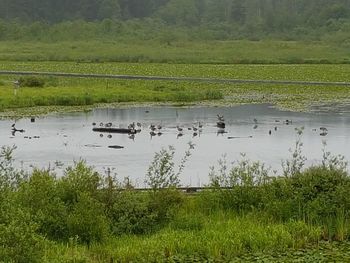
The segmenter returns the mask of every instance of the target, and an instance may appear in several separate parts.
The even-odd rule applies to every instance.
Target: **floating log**
[[[123,149],[124,147],[123,146],[115,145],[110,145],[112,146],[108,146],[108,148],[115,149]]]
[[[238,136],[229,136],[228,139],[238,139],[249,138],[253,138],[253,136],[240,137]]]
[[[120,128],[104,127],[96,128],[98,127],[94,128],[93,129],[94,132],[107,133],[112,133],[129,134],[135,134],[137,131],[134,129],[124,128]]]

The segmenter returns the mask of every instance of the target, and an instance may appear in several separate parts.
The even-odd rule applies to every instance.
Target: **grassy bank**
[[[339,105],[348,104],[350,92],[348,87],[263,84],[222,84],[191,82],[160,81],[86,79],[51,77],[39,78],[43,83],[42,87],[28,87],[24,85],[14,94],[13,83],[15,76],[2,76],[0,80],[0,110],[3,116],[30,115],[41,114],[52,111],[89,109],[97,105],[115,103],[156,103],[184,105],[194,104],[221,105],[230,105],[246,103],[270,103],[284,109],[305,111],[309,110],[314,106],[327,105]],[[211,65],[177,64],[151,64],[143,63],[139,64],[121,63],[84,63],[62,62],[58,63],[48,62],[0,62],[0,70],[39,71],[82,73],[172,76],[224,78],[274,80],[313,81],[350,81],[350,65]]]
[[[203,63],[224,64],[290,63],[294,64],[297,63],[349,63],[350,59],[347,46],[341,45],[337,42],[304,42],[271,40],[255,41],[214,41],[210,40],[206,41],[172,41],[169,43],[157,41],[131,39],[133,40],[123,42],[123,41],[104,40],[55,42],[5,41],[0,41],[0,60],[25,61],[59,61],[114,62],[132,62],[185,63],[194,64]]]

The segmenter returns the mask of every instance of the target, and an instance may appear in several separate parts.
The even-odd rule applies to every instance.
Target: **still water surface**
[[[102,172],[109,168],[113,169],[121,180],[128,176],[139,187],[143,187],[145,175],[155,153],[163,147],[171,145],[176,148],[176,162],[180,160],[186,150],[190,141],[196,145],[181,177],[183,185],[199,186],[208,183],[209,166],[217,165],[217,161],[225,154],[229,162],[239,159],[241,153],[245,153],[249,159],[264,162],[274,170],[281,170],[281,161],[290,157],[289,149],[293,147],[297,138],[295,128],[304,126],[302,138],[304,144],[303,151],[308,158],[307,165],[319,163],[322,157],[322,141],[327,140],[327,149],[334,154],[342,154],[350,161],[350,113],[296,113],[277,110],[268,105],[246,105],[233,107],[200,107],[190,108],[154,107],[99,109],[86,113],[75,113],[52,115],[36,119],[34,123],[27,119],[23,119],[16,122],[16,129],[24,129],[25,133],[11,134],[11,125],[15,122],[8,120],[0,121],[0,145],[16,145],[15,157],[17,166],[28,169],[32,166],[41,167],[54,167],[57,160],[65,166],[56,169],[57,174],[62,174],[64,168],[72,164],[74,160],[84,159],[97,170]],[[133,138],[124,134],[111,134],[112,138],[106,134],[97,133],[92,131],[94,121],[99,127],[100,123],[112,122],[115,127],[126,127],[133,122],[140,122],[143,130]],[[225,134],[218,134],[217,121],[217,114],[224,116],[226,124]],[[162,135],[151,137],[149,128],[151,124],[162,125]],[[199,122],[203,125],[202,131],[196,136],[187,128],[197,127]],[[327,136],[320,136],[320,127],[326,127],[328,132]],[[123,145],[124,149],[108,149],[110,145]],[[176,126],[183,128],[183,136],[179,137]],[[292,124],[287,126],[284,122],[292,119]]]

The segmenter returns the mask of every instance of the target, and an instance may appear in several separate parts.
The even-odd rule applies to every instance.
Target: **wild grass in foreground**
[[[350,201],[348,194],[350,187],[350,177],[346,170],[347,162],[340,156],[334,156],[324,149],[322,164],[304,169],[305,157],[302,153],[302,144],[299,139],[291,151],[292,157],[283,164],[283,176],[272,176],[264,165],[244,158],[231,166],[224,160],[219,161],[219,169],[213,168],[210,177],[212,189],[193,195],[187,195],[175,189],[179,184],[178,175],[191,153],[187,151],[180,166],[176,168],[172,147],[156,154],[145,179],[151,191],[137,192],[127,180],[125,185],[110,175],[101,175],[81,161],[66,170],[63,177],[57,178],[52,170],[34,170],[30,176],[13,168],[12,158],[13,148],[3,147],[0,156],[0,258],[5,262],[134,262],[237,261],[244,260],[248,261],[261,260],[273,261],[316,260],[326,259],[333,255],[341,260],[346,260],[350,255],[340,253],[350,247],[346,241],[350,238]]]

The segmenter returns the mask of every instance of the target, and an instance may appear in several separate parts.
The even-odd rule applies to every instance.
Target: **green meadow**
[[[97,38],[78,41],[0,41],[0,60],[5,61],[65,61],[88,62],[132,62],[142,63],[146,62],[157,63],[217,64],[299,64],[350,63],[350,58],[347,45],[340,45],[335,41],[292,41],[270,40],[251,41],[245,40],[222,41],[206,40],[180,41],[178,40],[169,42],[157,40],[148,40],[140,38],[113,40],[104,39],[98,40]]]
[[[84,110],[113,103],[140,104],[163,104],[186,105],[200,104],[213,105],[230,105],[252,103],[269,103],[284,109],[300,111],[307,111],[319,106],[342,105],[348,103],[350,94],[348,87],[325,85],[321,86],[307,85],[255,84],[251,83],[237,84],[197,82],[186,81],[122,80],[85,78],[49,77],[33,77],[43,82],[39,87],[27,83],[30,77],[23,77],[23,85],[14,93],[13,81],[17,80],[21,76],[0,76],[0,108],[3,116],[41,114],[51,111],[74,110]],[[329,82],[348,82],[350,78],[350,65],[342,64],[282,64],[270,65],[258,64],[254,65],[206,64],[172,64],[150,63],[122,63],[106,62],[102,63],[90,62],[31,62],[1,61],[0,70],[21,71],[56,72],[91,74],[106,74],[147,76],[184,77],[257,80],[320,81]]]

